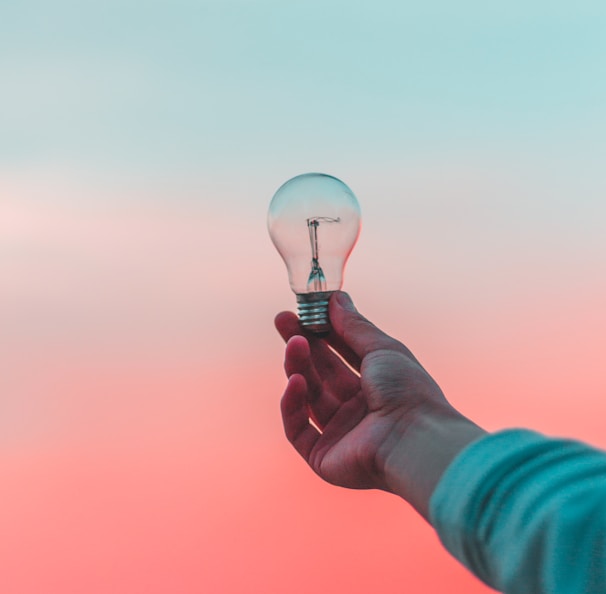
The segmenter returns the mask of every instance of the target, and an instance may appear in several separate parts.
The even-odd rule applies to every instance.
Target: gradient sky
[[[606,351],[606,181],[606,6],[603,1],[551,2],[350,2],[207,1],[25,1],[0,4],[0,473],[1,591],[6,594],[239,593],[488,592],[444,553],[432,531],[402,502],[385,494],[351,492],[325,485],[302,464],[283,437],[277,404],[284,385],[281,343],[271,325],[275,312],[296,306],[283,265],[266,234],[265,217],[272,194],[286,179],[309,170],[341,177],[357,195],[363,212],[363,230],[344,283],[363,313],[412,348],[457,407],[490,430],[517,425],[583,439],[605,448],[603,356]]]

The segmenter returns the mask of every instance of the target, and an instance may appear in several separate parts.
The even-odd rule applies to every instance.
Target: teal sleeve
[[[551,439],[527,430],[508,430],[484,437],[470,445],[455,458],[442,477],[430,501],[430,518],[444,546],[479,578],[492,587],[508,594],[594,594],[606,592],[606,453],[575,441]]]

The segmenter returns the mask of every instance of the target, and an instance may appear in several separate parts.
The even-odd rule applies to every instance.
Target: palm
[[[368,488],[381,486],[381,469],[377,468],[377,454],[382,445],[387,442],[397,420],[396,407],[390,407],[390,391],[387,386],[380,387],[374,378],[385,377],[385,373],[380,369],[386,366],[385,357],[403,359],[403,353],[383,351],[381,358],[370,355],[363,361],[333,337],[330,341],[347,359],[348,365],[323,341],[312,338],[307,341],[301,337],[288,340],[301,333],[296,316],[284,312],[276,320],[276,325],[284,339],[288,341],[285,363],[286,372],[290,379],[282,404],[287,437],[319,476],[332,483],[352,488]],[[400,366],[401,360],[389,366],[391,377]],[[363,379],[357,371],[361,366],[364,372]]]

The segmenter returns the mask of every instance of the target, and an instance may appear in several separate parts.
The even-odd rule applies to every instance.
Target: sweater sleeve
[[[456,457],[442,477],[430,501],[430,518],[444,546],[479,578],[492,587],[508,594],[590,594],[606,592],[606,453],[575,441],[551,439],[527,430],[507,430],[484,437],[471,444]]]

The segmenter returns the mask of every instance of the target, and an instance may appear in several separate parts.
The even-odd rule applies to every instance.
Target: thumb
[[[338,290],[332,297],[329,304],[329,312],[332,328],[338,340],[362,359],[370,352],[381,349],[402,350],[403,345],[378,328],[358,312],[348,294]]]

